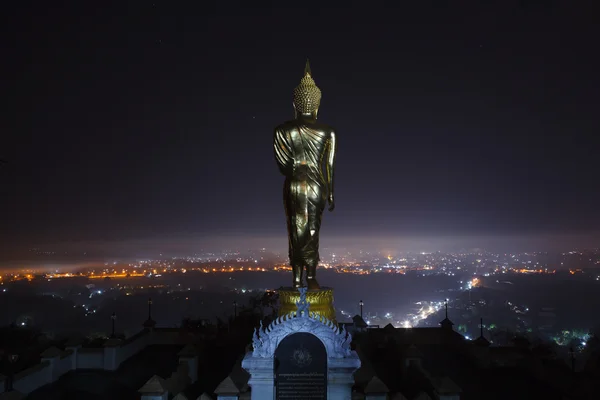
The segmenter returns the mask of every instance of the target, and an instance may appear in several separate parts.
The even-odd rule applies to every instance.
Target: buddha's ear
[[[314,120],[315,119],[317,119],[317,115],[319,110],[318,107],[313,113]]]

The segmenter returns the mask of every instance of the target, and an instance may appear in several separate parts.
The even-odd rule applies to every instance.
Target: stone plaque
[[[300,332],[289,335],[282,340],[275,351],[276,396],[276,400],[300,400],[313,399],[325,400],[327,396],[327,353],[325,347],[319,338],[310,333]]]

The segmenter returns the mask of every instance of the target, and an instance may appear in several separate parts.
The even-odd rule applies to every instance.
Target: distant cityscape
[[[322,282],[336,287],[336,306],[339,321],[349,320],[359,313],[370,326],[418,327],[437,326],[443,318],[446,304],[458,331],[467,339],[476,337],[483,325],[490,341],[501,344],[508,339],[509,332],[535,335],[562,345],[575,341],[582,347],[591,330],[600,325],[600,320],[591,313],[587,321],[572,320],[569,307],[585,308],[579,298],[573,298],[573,305],[568,304],[569,295],[553,301],[542,296],[551,285],[565,285],[582,296],[587,290],[597,291],[600,286],[600,250],[584,250],[575,250],[554,254],[542,252],[538,253],[501,254],[478,251],[455,253],[400,253],[323,251],[321,267]],[[108,321],[113,312],[118,316],[118,327],[124,332],[134,333],[144,317],[146,299],[151,296],[154,300],[156,318],[166,326],[178,326],[183,318],[226,319],[234,312],[232,303],[241,309],[249,304],[253,296],[289,284],[290,268],[285,262],[286,255],[268,250],[212,252],[187,256],[139,260],[113,260],[96,263],[53,263],[51,268],[43,259],[51,259],[54,252],[31,249],[31,253],[39,258],[24,268],[5,267],[0,278],[1,296],[33,295],[39,298],[52,297],[54,306],[40,306],[34,301],[17,302],[0,313],[2,323],[39,328],[51,335],[65,334],[66,328],[100,336],[108,330]]]

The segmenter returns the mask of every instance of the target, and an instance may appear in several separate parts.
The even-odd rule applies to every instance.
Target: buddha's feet
[[[316,279],[317,278],[307,278],[307,285],[309,290],[316,290],[320,289],[320,286]]]

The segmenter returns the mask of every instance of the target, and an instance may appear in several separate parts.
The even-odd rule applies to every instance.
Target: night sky
[[[344,8],[327,8],[300,1],[295,9],[265,2],[191,2],[149,1],[133,2],[16,2],[3,12],[3,63],[7,70],[1,83],[6,100],[0,151],[0,239],[5,249],[54,243],[212,237],[285,237],[282,184],[272,151],[273,127],[293,117],[292,91],[301,78],[306,57],[310,59],[313,75],[323,95],[318,119],[337,128],[339,144],[336,169],[336,210],[325,214],[321,237],[390,237],[538,235],[594,234],[600,223],[599,159],[598,155],[600,70],[598,8],[593,1],[498,1],[498,7],[469,2],[435,1],[436,6],[377,7],[377,2],[345,2]]]

